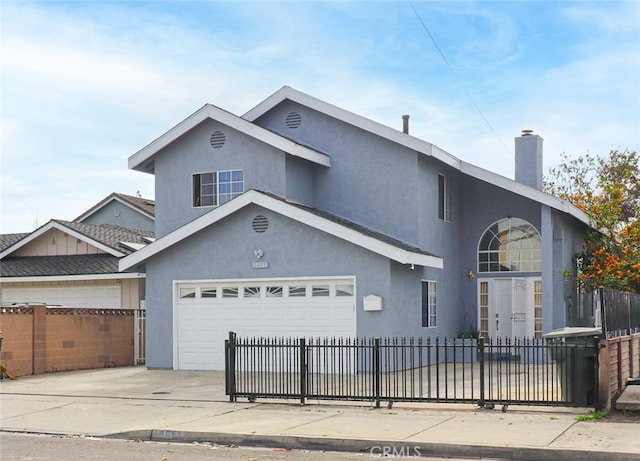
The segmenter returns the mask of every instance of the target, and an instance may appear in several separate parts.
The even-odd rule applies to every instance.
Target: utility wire
[[[452,73],[457,81],[460,81],[456,72],[451,65],[424,21],[416,9],[411,1],[407,1],[419,21],[431,40],[433,44],[445,63]],[[474,99],[465,88],[466,95],[472,103],[474,107],[489,128],[511,157],[514,153],[506,145],[486,117]]]

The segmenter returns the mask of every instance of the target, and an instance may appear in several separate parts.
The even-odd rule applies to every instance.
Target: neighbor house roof
[[[45,276],[72,275],[118,273],[118,258],[109,254],[92,254],[90,255],[54,256],[10,257],[3,259],[0,269],[0,277],[22,277]]]
[[[100,249],[106,253],[116,257],[123,257],[135,251],[130,245],[124,245],[120,242],[139,244],[146,244],[154,235],[153,231],[127,228],[113,225],[93,225],[69,221],[55,220],[51,221],[4,248],[0,254],[0,259],[4,260],[5,257],[9,256],[17,250],[28,244],[52,229],[57,229],[82,240]]]
[[[541,191],[492,172],[463,161],[434,145],[430,143],[333,105],[287,86],[273,94],[243,115],[242,118],[249,122],[253,122],[266,113],[284,101],[288,100],[310,108],[351,125],[374,134],[425,155],[430,156],[456,169],[465,174],[566,213],[586,224],[591,224],[588,215],[568,202]]]
[[[110,203],[114,201],[118,202],[136,211],[153,220],[155,220],[155,201],[143,198],[114,192],[89,209],[73,220],[79,222],[84,220],[98,211]]]
[[[0,234],[0,252],[4,251],[7,248],[13,245],[20,240],[25,237],[29,235],[29,233],[14,233],[10,234]]]
[[[299,144],[250,122],[229,112],[207,103],[200,109],[134,154],[129,159],[129,168],[148,173],[153,173],[154,169],[153,163],[155,154],[201,123],[209,119],[217,121],[247,135],[270,145],[291,155],[305,159],[326,167],[330,167],[331,161],[328,155]]]
[[[443,259],[416,247],[404,243],[328,213],[289,202],[281,198],[255,190],[250,190],[168,234],[134,253],[120,260],[119,267],[122,271],[138,266],[153,256],[178,243],[243,208],[251,204],[257,205],[344,240],[403,264],[412,264],[429,267],[443,268]]]

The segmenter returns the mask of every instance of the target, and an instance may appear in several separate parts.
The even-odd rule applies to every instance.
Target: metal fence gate
[[[239,338],[232,331],[225,343],[225,385],[230,401],[236,401],[239,397],[297,399],[303,404],[307,400],[348,400],[373,401],[378,408],[382,402],[469,402],[484,406],[513,404],[563,406],[589,406],[597,403],[598,338],[580,338],[570,342],[535,339],[496,339],[366,338]]]

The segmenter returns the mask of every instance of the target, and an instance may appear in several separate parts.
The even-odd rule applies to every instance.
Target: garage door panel
[[[335,296],[335,287],[331,290],[332,296],[312,297],[311,285],[333,286],[354,283],[351,279],[337,279],[333,281],[310,281],[306,280],[274,282],[245,281],[237,286],[240,298],[232,298],[200,298],[198,285],[233,287],[229,282],[193,282],[178,285],[177,293],[183,287],[196,288],[196,298],[184,299],[176,299],[177,318],[177,362],[174,366],[179,369],[210,370],[224,370],[224,340],[228,338],[228,332],[233,331],[242,337],[304,337],[355,336],[355,298],[351,296]],[[286,290],[282,289],[282,297],[266,297],[267,286],[287,286],[290,285],[306,285],[308,289],[306,297],[287,297]],[[242,298],[243,286],[263,286],[261,298]]]
[[[1,292],[2,303],[43,303],[54,306],[58,306],[84,308],[121,308],[121,302],[120,285],[92,285],[87,286],[67,286],[47,287],[3,288]]]

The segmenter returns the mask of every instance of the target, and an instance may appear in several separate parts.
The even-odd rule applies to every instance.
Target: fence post
[[[374,390],[375,408],[380,408],[381,379],[380,368],[380,337],[374,338],[373,361],[374,383]]]
[[[595,411],[602,411],[604,408],[600,401],[600,378],[599,374],[600,368],[599,363],[600,339],[599,335],[593,338],[594,353],[594,394],[593,398],[594,402],[594,407]]]
[[[484,343],[485,338],[481,335],[478,339],[478,358],[479,362],[480,384],[480,396],[478,404],[480,408],[484,408],[485,404],[485,376]]]
[[[229,395],[229,401],[234,402],[237,400],[235,395],[236,391],[235,372],[236,368],[236,333],[229,331],[229,338],[225,342],[225,382],[226,394]]]
[[[303,405],[305,404],[306,392],[307,384],[306,380],[307,376],[307,365],[306,342],[305,338],[299,338],[299,363],[300,385],[300,404]]]

